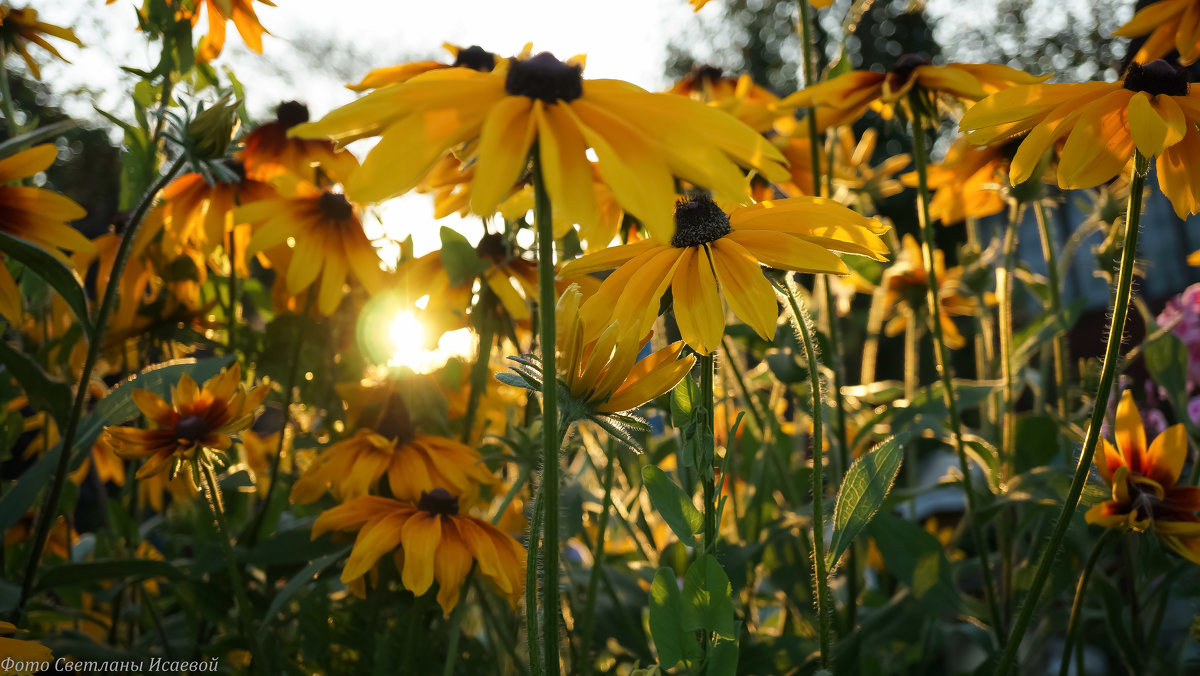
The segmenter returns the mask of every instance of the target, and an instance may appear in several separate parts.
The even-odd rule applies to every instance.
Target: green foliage
[[[858,535],[872,520],[884,502],[899,471],[903,457],[903,445],[894,437],[885,441],[869,453],[856,460],[847,472],[842,482],[833,513],[834,529],[828,555],[827,565],[832,570]]]

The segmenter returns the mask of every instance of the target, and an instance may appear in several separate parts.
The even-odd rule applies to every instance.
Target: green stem
[[[15,138],[20,135],[20,127],[16,118],[15,104],[11,93],[9,76],[7,66],[7,50],[0,46],[0,105],[2,105],[5,116],[9,138]]]
[[[461,628],[462,616],[467,605],[466,599],[475,570],[474,564],[461,585],[459,599],[447,623],[450,636],[444,661],[443,676],[453,676],[460,652],[458,648],[462,632]]]
[[[921,233],[922,257],[927,277],[927,305],[937,367],[943,385],[944,397],[961,474],[967,514],[976,549],[979,555],[986,603],[990,613],[993,629],[1001,646],[1005,643],[1002,616],[997,602],[994,582],[980,520],[976,518],[978,507],[969,462],[964,445],[957,400],[950,365],[950,355],[944,340],[940,319],[939,286],[933,259],[934,231],[929,212],[930,197],[927,176],[928,153],[923,119],[917,115],[912,122],[914,149],[914,162],[918,179],[918,219]]]
[[[1073,645],[1077,639],[1086,591],[1096,564],[1105,545],[1117,531],[1113,529],[1105,529],[1102,535],[1096,542],[1085,563],[1078,582],[1070,614],[1066,637],[1063,647],[1059,672],[1059,676],[1068,676],[1071,659]],[[1083,674],[1083,664],[1078,664],[1076,673]]]
[[[824,489],[823,482],[822,395],[819,365],[816,355],[810,317],[799,301],[793,281],[786,277],[783,286],[786,291],[794,325],[804,344],[810,380],[813,427],[812,441],[813,537],[812,557],[814,569],[814,581],[821,665],[828,670],[833,654],[833,642],[830,617],[832,611],[831,597],[825,558],[823,510]]]
[[[558,605],[559,556],[558,535],[559,509],[559,454],[562,436],[555,427],[558,422],[555,333],[556,329],[555,309],[556,303],[552,214],[548,193],[545,188],[539,154],[536,148],[532,154],[535,226],[537,230],[540,340],[543,374],[542,407],[543,465],[540,492],[544,502],[543,585],[543,648],[546,673],[550,676],[559,674]]]
[[[590,654],[594,628],[595,603],[604,554],[606,533],[610,516],[610,505],[616,462],[614,453],[610,447],[604,478],[604,497],[602,502],[596,538],[592,554],[593,562],[589,578],[584,614],[582,619],[580,673],[586,676],[591,673],[593,664]]]
[[[183,166],[186,159],[182,156],[175,160],[143,196],[132,215],[118,247],[108,281],[93,327],[93,333],[75,393],[71,411],[61,438],[58,461],[49,492],[39,512],[31,554],[25,570],[20,596],[11,616],[13,624],[18,624],[35,582],[38,566],[53,519],[57,514],[58,504],[71,462],[72,453],[78,434],[91,376],[99,357],[107,324],[115,306],[124,269],[131,254],[133,242],[156,195]]]
[[[918,330],[916,313],[906,306],[902,311],[907,315],[904,333],[904,390],[906,400],[911,403],[915,398],[920,379],[919,348]]]
[[[1089,473],[1120,357],[1120,350],[1131,293],[1145,177],[1150,161],[1139,152],[1135,151],[1135,159],[1130,181],[1130,191],[1121,259],[1115,287],[1112,320],[1091,417],[1071,484],[1026,596],[1015,621],[1007,644],[995,670],[996,676],[1007,676],[1014,666],[1018,648],[1034,612],[1073,517]]]
[[[1044,257],[1046,261],[1049,287],[1048,310],[1054,317],[1062,317],[1061,281],[1055,243],[1048,219],[1045,212],[1045,205],[1039,200],[1034,203],[1034,212],[1039,228]],[[1068,351],[1065,334],[1055,333],[1052,344],[1056,390],[1057,413],[1061,420],[1065,421],[1068,415],[1069,407],[1068,358]]]
[[[541,532],[544,519],[544,505],[540,490],[534,495],[527,548],[526,583],[525,592],[527,646],[531,675],[540,676],[545,672],[542,663],[540,628],[537,610],[538,606],[538,562],[540,558],[540,548]]]
[[[700,394],[703,405],[693,407],[694,423],[698,428],[701,446],[698,450],[697,467],[701,474],[703,497],[703,528],[704,548],[707,553],[716,554],[717,548],[716,497],[714,415],[715,399],[713,378],[714,374],[714,353],[709,353],[700,357],[697,363]]]
[[[228,282],[229,307],[227,333],[227,345],[229,353],[233,354],[236,350],[235,336],[240,306],[238,296],[236,262],[236,242],[235,229],[229,232],[229,240],[228,255],[230,268]]]
[[[481,395],[486,389],[491,355],[496,333],[492,313],[494,306],[494,295],[487,285],[483,283],[475,310],[478,314],[476,327],[479,340],[477,357],[470,374],[468,399],[461,436],[463,443],[469,444],[472,438],[475,419],[478,411]]]
[[[427,591],[424,595],[414,597],[414,602],[410,609],[410,620],[407,635],[405,639],[401,660],[401,667],[397,674],[409,674],[414,673],[411,666],[414,655],[418,652],[417,638],[425,636],[424,618],[434,596],[433,591]]]
[[[201,472],[203,480],[206,505],[209,507],[218,531],[218,535],[225,553],[227,572],[230,577],[230,583],[233,587],[236,614],[239,628],[243,635],[243,639],[257,648],[259,644],[259,637],[253,630],[250,620],[252,611],[246,592],[246,588],[238,564],[221,500],[220,489],[212,468],[205,464]],[[255,650],[259,655],[263,654],[261,650]]]
[[[816,68],[812,45],[809,0],[798,0],[800,17],[801,45],[804,83],[807,88],[815,84],[816,76]],[[815,107],[809,107],[807,111],[807,121],[810,143],[810,159],[812,166],[813,188],[812,196],[819,197],[821,193],[821,172],[820,149],[818,141],[818,131]]]
[[[1012,361],[1013,349],[1013,300],[1016,245],[1021,213],[1020,204],[1013,198],[1009,206],[1009,216],[1002,247],[1002,266],[996,270],[996,286],[998,297],[998,325],[1002,387],[1002,414],[1000,456],[1000,485],[1006,484],[1014,474],[1016,446],[1016,387]],[[1014,515],[1011,509],[1005,509],[998,515],[997,536],[1001,561],[1001,586],[1003,616],[1006,623],[1010,620],[1013,595],[1013,525]]]

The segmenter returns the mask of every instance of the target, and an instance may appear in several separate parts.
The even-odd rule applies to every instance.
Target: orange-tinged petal
[[[1170,427],[1153,440],[1146,453],[1143,473],[1166,488],[1171,488],[1178,480],[1188,453],[1188,444],[1186,431],[1183,424],[1177,424]]]
[[[771,284],[766,278],[756,257],[736,242],[727,237],[716,241],[710,245],[712,263],[725,301],[734,314],[753,329],[765,340],[773,340],[778,318],[778,307],[775,293]]]
[[[383,555],[395,549],[401,542],[403,529],[407,522],[413,519],[406,513],[395,512],[378,519],[367,522],[358,533],[350,555],[344,567],[341,578],[342,582],[349,582],[366,574]]]
[[[1128,106],[1128,117],[1129,131],[1138,150],[1147,157],[1158,155],[1167,147],[1179,141],[1182,137],[1184,121],[1182,111],[1165,96],[1155,97],[1168,101],[1162,108],[1170,111],[1172,105],[1177,117],[1169,124],[1150,101],[1150,96],[1144,92],[1137,92],[1130,98]]]
[[[423,595],[433,583],[435,560],[438,555],[442,534],[442,519],[440,515],[419,510],[405,523],[400,535],[400,541],[404,548],[404,566],[401,574],[403,586],[417,596]]]
[[[675,317],[684,341],[702,355],[714,351],[724,333],[725,321],[720,292],[705,247],[689,247],[682,256],[671,286]]]
[[[1147,464],[1146,451],[1147,443],[1143,423],[1130,390],[1125,390],[1117,407],[1115,426],[1115,438],[1120,451],[1131,471],[1140,474],[1144,474]]]

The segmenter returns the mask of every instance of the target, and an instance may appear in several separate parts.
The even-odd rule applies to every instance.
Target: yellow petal
[[[706,252],[703,247],[689,247],[682,256],[671,286],[675,316],[683,339],[691,347],[701,354],[711,353],[719,343],[724,333],[725,321],[720,293]]]
[[[735,315],[752,328],[765,340],[773,340],[778,318],[778,307],[775,293],[770,283],[763,274],[762,269],[755,257],[742,246],[726,237],[711,244],[712,260],[723,298]]]
[[[528,163],[529,150],[532,145],[536,128],[532,108],[534,104],[532,99],[520,96],[505,98],[496,104],[488,115],[480,134],[474,178],[471,184],[470,206],[473,212],[482,216],[489,216],[495,212],[497,206],[512,190]]]
[[[400,535],[400,540],[404,550],[404,566],[401,574],[404,587],[417,596],[423,595],[432,584],[434,577],[434,569],[442,534],[441,516],[419,510],[405,523]]]

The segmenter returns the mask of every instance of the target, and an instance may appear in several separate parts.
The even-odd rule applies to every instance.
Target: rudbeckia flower
[[[1113,37],[1133,38],[1149,34],[1134,57],[1135,62],[1146,63],[1165,56],[1173,49],[1177,51],[1181,65],[1192,65],[1200,55],[1200,3],[1195,0],[1164,0],[1147,5],[1136,12],[1130,20],[1115,31]]]
[[[332,445],[321,453],[294,484],[291,494],[291,501],[303,504],[314,502],[330,490],[341,502],[366,495],[386,473],[391,495],[402,500],[415,500],[424,492],[439,487],[449,487],[459,495],[474,493],[478,484],[490,484],[494,479],[477,451],[456,441],[443,437],[418,433],[411,421],[407,408],[397,394],[391,394],[375,425],[362,427],[351,437]]]
[[[57,147],[52,144],[42,144],[0,160],[0,231],[38,246],[66,262],[62,249],[83,252],[94,251],[94,244],[66,222],[83,218],[87,213],[81,206],[65,196],[40,188],[10,184],[34,175],[49,168],[57,157]],[[21,317],[21,299],[19,290],[6,266],[0,264],[0,313],[14,325],[19,325]]]
[[[310,119],[307,106],[294,100],[280,103],[275,109],[276,119],[255,128],[243,139],[244,147],[235,157],[243,163],[245,174],[250,180],[268,182],[282,174],[288,173],[314,184],[321,184],[314,172],[319,171],[336,183],[344,182],[358,167],[357,159],[349,152],[343,149],[336,149],[330,141],[292,138],[287,135],[287,130]]]
[[[684,96],[727,112],[760,133],[770,132],[781,117],[792,122],[791,110],[782,108],[779,97],[753,81],[750,75],[745,73],[737,77],[725,77],[721,69],[711,66],[697,66],[686,76],[675,83],[668,93]]]
[[[739,208],[727,215],[710,197],[700,197],[679,201],[675,210],[675,235],[664,242],[653,238],[588,254],[565,265],[561,272],[565,277],[616,268],[581,309],[586,341],[595,340],[614,319],[627,330],[644,336],[656,317],[660,297],[670,288],[673,296],[674,312],[684,342],[701,354],[712,353],[725,332],[724,300],[734,314],[768,341],[774,336],[778,315],[776,295],[760,266],[803,272],[845,274],[849,271],[834,251],[863,255],[884,261],[888,248],[878,236],[888,229],[877,220],[867,218],[824,198],[799,197]]]
[[[294,241],[293,254],[284,271],[288,293],[294,296],[306,289],[321,277],[317,301],[317,311],[327,316],[333,313],[344,296],[343,287],[350,272],[372,295],[384,287],[385,279],[377,252],[365,233],[356,207],[342,194],[300,183],[294,197],[263,199],[241,207],[235,211],[235,219],[258,225],[248,245],[247,253],[252,254]]]
[[[1027,133],[1013,157],[1010,180],[1014,186],[1029,179],[1044,153],[1058,141],[1066,139],[1058,158],[1057,180],[1061,188],[1091,188],[1123,172],[1132,161],[1135,149],[1148,158],[1157,157],[1158,184],[1180,217],[1200,211],[1200,172],[1196,172],[1194,158],[1200,155],[1200,134],[1195,127],[1200,121],[1200,93],[1190,93],[1187,75],[1162,59],[1145,65],[1133,63],[1120,83],[1090,82],[1074,84],[1041,84],[1017,87],[997,93],[974,105],[962,118],[959,127],[969,132],[968,141],[977,144],[991,144]]]
[[[926,306],[925,295],[928,287],[927,274],[923,264],[920,244],[910,235],[905,235],[895,262],[885,273],[882,283],[887,289],[883,307],[896,308],[905,303],[920,313]],[[962,348],[967,342],[955,325],[952,316],[972,316],[978,312],[978,304],[975,298],[965,295],[961,280],[963,269],[960,265],[946,269],[944,251],[933,250],[933,261],[938,283],[939,318],[946,346],[952,349]],[[890,336],[900,335],[907,326],[907,313],[897,311],[885,326],[885,335]]]
[[[875,129],[868,129],[856,140],[852,129],[848,126],[837,127],[833,149],[834,155],[833,172],[834,199],[840,203],[859,207],[859,211],[867,213],[881,200],[903,192],[904,186],[894,175],[909,165],[911,158],[907,153],[895,155],[874,166],[871,164],[877,144],[878,135]],[[811,195],[813,187],[810,141],[807,136],[776,136],[775,142],[789,162],[790,181],[777,186],[787,196]]]
[[[207,16],[208,33],[202,37],[196,51],[196,59],[201,63],[206,63],[217,58],[223,50],[226,37],[226,22],[232,20],[245,45],[252,51],[258,54],[262,54],[262,35],[267,32],[258,19],[253,6],[253,0],[195,0],[195,9],[188,11],[181,10],[180,14],[184,18],[189,18],[193,26],[198,23],[202,6]],[[262,4],[273,7],[276,5],[270,0],[259,0]]]
[[[53,660],[53,655],[50,649],[35,641],[4,637],[0,637],[0,653],[8,659],[21,663],[48,663]],[[18,630],[16,626],[8,622],[0,621],[0,634],[15,634]]]
[[[929,216],[945,225],[952,225],[968,218],[979,219],[1000,213],[1007,207],[1003,186],[1007,181],[1012,153],[1016,147],[1011,144],[973,146],[964,138],[959,138],[949,148],[942,162],[928,167],[927,182],[932,195],[929,205]],[[902,176],[903,183],[914,188],[918,184],[916,172]]]
[[[240,366],[236,364],[206,381],[201,387],[186,373],[172,389],[170,404],[154,393],[144,390],[133,390],[132,397],[139,410],[156,428],[147,430],[131,427],[106,427],[104,439],[121,458],[147,459],[134,477],[139,479],[170,470],[173,478],[185,462],[196,461],[212,466],[231,445],[231,436],[248,428],[269,391],[265,386],[247,390],[241,380]]]
[[[448,64],[433,60],[420,61],[373,69],[357,84],[347,85],[348,89],[360,92],[405,82],[420,74],[434,70],[461,67],[483,72],[492,72],[501,58],[477,45],[464,48],[448,43],[443,43],[443,47],[455,58]]]
[[[1153,530],[1166,545],[1194,563],[1200,564],[1200,518],[1195,514],[1200,508],[1200,487],[1176,485],[1188,454],[1188,439],[1183,423],[1170,426],[1148,446],[1144,426],[1130,391],[1126,389],[1118,406],[1115,428],[1116,447],[1102,438],[1094,456],[1094,463],[1102,478],[1112,488],[1112,498],[1092,507],[1085,515],[1087,522],[1111,528],[1131,528],[1138,531]]]
[[[898,105],[905,117],[912,119],[913,112],[910,108],[909,93],[916,93],[928,98],[931,104],[945,99],[952,102],[977,101],[992,93],[1020,84],[1028,85],[1044,81],[1050,76],[1033,76],[1005,65],[949,63],[941,66],[932,65],[926,56],[907,54],[898,58],[890,71],[883,73],[868,71],[852,71],[806,88],[785,98],[781,105],[797,108],[815,107],[818,130],[854,123],[869,108],[879,113],[886,119],[892,118]]]
[[[248,177],[243,164],[235,159],[223,163],[239,180],[235,182],[211,182],[202,174],[193,172],[178,177],[164,188],[158,196],[162,202],[161,226],[164,230],[163,246],[165,251],[176,251],[195,247],[207,257],[219,246],[228,246],[230,236],[235,238],[237,271],[244,276],[248,274],[245,262],[245,254],[250,237],[249,221],[234,215],[238,206],[275,197],[277,192],[268,184]]]
[[[69,63],[46,38],[51,37],[70,42],[80,47],[84,46],[70,28],[59,27],[39,20],[37,10],[32,8],[16,9],[4,4],[0,8],[0,41],[3,47],[3,53],[17,53],[22,57],[31,75],[36,79],[40,79],[40,68],[29,52],[29,43],[34,44],[42,48],[58,59]]]
[[[498,591],[515,604],[523,589],[526,551],[515,539],[483,520],[459,512],[459,499],[443,488],[436,488],[422,493],[415,504],[374,496],[359,497],[322,513],[313,524],[312,538],[331,531],[358,531],[354,545],[340,579],[349,584],[371,570],[383,555],[394,550],[396,567],[401,570],[401,584],[416,596],[423,596],[436,580],[438,584],[437,600],[447,618],[457,604],[461,585],[472,566]]]
[[[651,233],[667,241],[673,231],[670,209],[677,177],[705,188],[732,204],[744,201],[746,181],[742,167],[757,170],[770,180],[786,180],[779,152],[754,131],[723,112],[678,96],[652,93],[617,80],[584,80],[581,62],[563,62],[546,52],[528,59],[506,61],[487,73],[464,68],[439,69],[373,92],[328,114],[322,120],[293,128],[292,134],[310,138],[328,137],[343,143],[375,135],[382,137],[346,186],[349,198],[370,203],[412,190],[450,149],[466,146],[464,161],[474,161],[474,175],[470,185],[470,208],[476,214],[491,215],[526,173],[530,151],[536,142],[546,189],[557,214],[584,227],[596,219],[592,171],[586,150],[593,149],[600,174],[624,209],[641,221]]]

